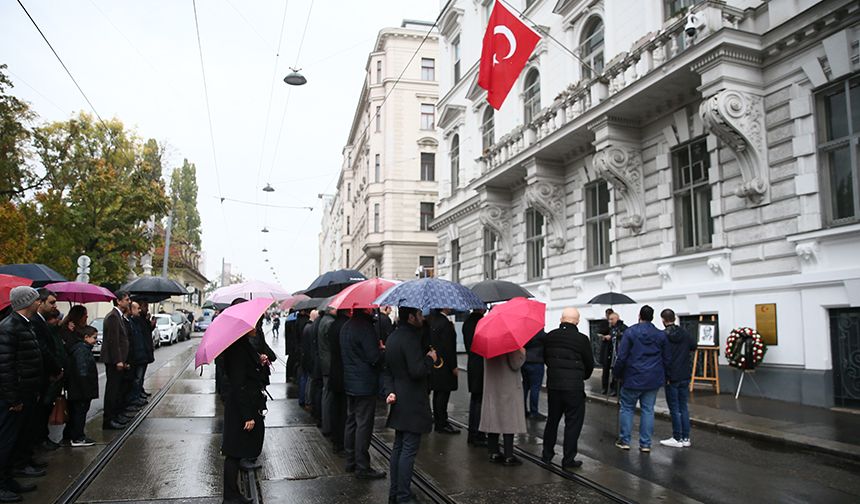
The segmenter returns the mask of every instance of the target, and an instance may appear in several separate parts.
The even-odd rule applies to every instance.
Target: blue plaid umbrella
[[[479,297],[465,286],[442,279],[432,278],[423,278],[418,280],[407,281],[396,285],[388,290],[375,300],[374,304],[382,306],[392,306],[417,308],[425,311],[433,309],[448,308],[459,311],[467,311],[473,309],[483,309],[487,306]]]

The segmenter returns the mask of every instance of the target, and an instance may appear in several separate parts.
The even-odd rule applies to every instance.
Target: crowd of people
[[[48,464],[39,456],[65,445],[74,448],[92,446],[94,441],[86,436],[85,427],[91,401],[99,397],[99,374],[92,350],[96,342],[97,329],[88,324],[88,311],[83,305],[74,305],[64,317],[57,308],[57,296],[50,289],[21,286],[11,290],[9,306],[0,313],[0,441],[0,502],[17,502],[23,500],[20,494],[36,490],[36,485],[19,479],[43,477],[47,474]],[[113,311],[105,318],[101,358],[105,365],[104,429],[123,429],[148,401],[149,394],[143,388],[146,366],[154,360],[152,341],[153,322],[149,316],[147,302],[131,302],[126,292],[117,292]],[[52,424],[65,424],[60,444],[50,439],[48,426]]]

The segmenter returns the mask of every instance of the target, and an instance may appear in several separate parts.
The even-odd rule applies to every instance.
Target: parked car
[[[96,342],[92,350],[94,356],[96,360],[99,360],[101,351],[103,334],[103,330],[104,318],[97,318],[93,320],[88,324],[97,329]]]
[[[179,341],[180,326],[174,322],[173,317],[169,314],[156,314],[152,317],[156,320],[156,329],[158,332],[160,342],[169,345]]]
[[[188,319],[186,314],[181,312],[174,312],[171,316],[172,321],[179,327],[178,334],[179,341],[182,341],[190,339],[192,327],[191,328],[191,323]]]
[[[160,347],[161,345],[160,332],[157,327],[154,327],[151,333],[152,333],[152,344],[154,349]]]
[[[194,325],[194,330],[198,332],[205,332],[208,327],[212,323],[211,317],[200,316],[197,320]]]

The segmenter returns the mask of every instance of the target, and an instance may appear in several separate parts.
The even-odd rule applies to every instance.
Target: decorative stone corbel
[[[801,242],[796,245],[795,250],[796,254],[801,260],[803,262],[807,264],[814,264],[818,259],[819,250],[817,241],[810,241],[806,242]]]
[[[564,187],[560,184],[556,185],[544,180],[539,180],[526,187],[525,194],[525,200],[529,206],[539,211],[549,225],[550,231],[547,242],[548,247],[559,254],[565,249],[565,200]]]
[[[710,257],[707,261],[707,265],[714,275],[721,275],[723,272],[723,266],[721,258],[716,256],[714,257]]]
[[[584,283],[582,279],[574,279],[572,283],[572,286],[575,292],[576,297],[577,296],[583,292],[584,288]]]
[[[664,264],[657,267],[657,272],[663,282],[671,281],[672,275],[673,274],[671,265],[667,264]]]
[[[625,204],[626,216],[620,220],[619,226],[630,229],[635,233],[641,233],[645,220],[645,203],[643,177],[643,168],[640,150],[615,146],[609,146],[596,153],[593,160],[593,165],[598,176],[609,182],[620,194]]]
[[[487,204],[480,209],[479,216],[479,220],[482,225],[490,229],[496,234],[498,246],[497,251],[497,259],[506,265],[510,265],[512,258],[512,231],[511,218],[509,209],[503,207],[495,204]]]
[[[619,274],[615,273],[610,273],[604,276],[604,280],[607,284],[611,292],[616,292],[620,291],[621,278]]]
[[[723,90],[701,103],[699,112],[708,131],[718,137],[734,151],[742,174],[743,182],[736,191],[736,196],[747,199],[753,205],[766,203],[769,185],[767,173],[767,158],[764,137],[764,116],[762,99],[755,95],[735,90]]]

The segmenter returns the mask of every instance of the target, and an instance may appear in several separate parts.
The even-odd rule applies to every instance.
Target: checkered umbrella
[[[483,309],[487,306],[477,295],[463,285],[437,278],[424,278],[416,280],[407,281],[394,286],[388,290],[375,300],[374,304],[381,306],[392,306],[418,308],[424,311],[435,309],[449,308],[458,311],[466,311],[474,309]]]

